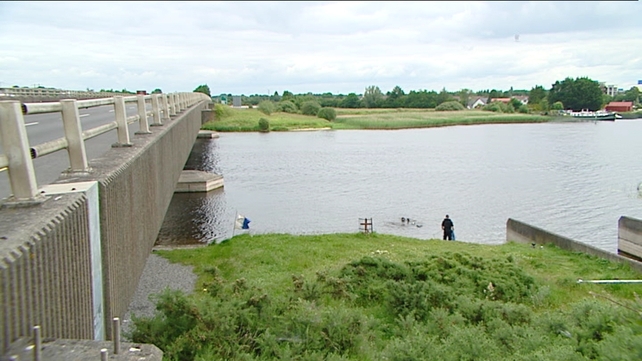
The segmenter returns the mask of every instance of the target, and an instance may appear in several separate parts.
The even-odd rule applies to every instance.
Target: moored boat
[[[563,115],[568,116],[575,118],[579,120],[596,121],[614,121],[622,116],[614,112],[602,111],[595,111],[597,112],[586,110],[588,109],[584,109],[580,112],[568,111],[564,112]]]

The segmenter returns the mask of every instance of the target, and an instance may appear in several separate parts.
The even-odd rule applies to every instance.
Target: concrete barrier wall
[[[626,263],[636,270],[642,273],[642,263],[621,256],[568,238],[544,230],[513,219],[508,218],[506,229],[506,240],[525,243],[547,244],[552,243],[563,249],[574,252],[580,252],[617,262]]]
[[[23,336],[31,336],[33,325],[40,325],[42,337],[86,338],[93,339],[94,328],[93,319],[91,260],[89,238],[87,198],[81,194],[71,194],[55,199],[50,199],[36,208],[12,208],[0,210],[0,299],[0,355],[6,352],[11,342]]]
[[[95,326],[96,307],[92,295],[92,272],[89,217],[87,197],[81,193],[71,193],[50,197],[42,204],[19,208],[0,207],[0,348],[0,355],[4,354],[12,343],[22,337],[31,337],[33,326],[40,325],[43,338],[95,339],[98,327],[110,339],[112,317],[123,317],[138,286],[139,279],[156,239],[179,177],[199,131],[202,119],[201,112],[209,101],[202,101],[158,127],[150,127],[151,134],[137,135],[131,138],[132,147],[111,148],[102,156],[89,162],[92,172],[82,175],[69,175],[56,181],[55,185],[84,182],[98,182],[100,233],[100,251],[102,258],[104,328]]]
[[[618,220],[618,253],[638,260],[642,260],[642,220],[640,220],[623,216]]]
[[[112,149],[90,166],[97,167],[96,172],[103,175],[98,179],[99,183],[103,266],[103,272],[106,276],[104,285],[106,313],[106,320],[110,320],[114,317],[123,317],[135,292],[148,256],[151,252],[184,165],[189,155],[201,125],[201,111],[205,106],[206,102],[202,102],[161,127],[151,127],[152,134],[134,141],[134,147]],[[107,336],[111,334],[111,322],[106,323]]]

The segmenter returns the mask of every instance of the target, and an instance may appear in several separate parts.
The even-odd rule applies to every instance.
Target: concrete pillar
[[[170,112],[170,116],[175,116],[177,113],[177,106],[175,102],[175,98],[173,93],[169,94],[168,93]]]
[[[38,196],[38,192],[33,163],[30,154],[30,149],[20,102],[16,101],[0,101],[0,137],[2,140],[3,151],[7,158],[9,176],[13,197],[17,201],[35,201],[43,198]]]
[[[129,138],[129,133],[128,128],[126,111],[124,99],[122,96],[114,96],[114,112],[117,124],[118,142],[112,145],[114,147],[122,147],[131,146]]]
[[[149,124],[147,118],[147,114],[145,96],[143,95],[137,95],[137,107],[139,119],[139,131],[134,134],[151,134],[149,128]]]
[[[159,99],[160,95],[158,94],[152,94],[152,105],[153,121],[152,126],[161,126],[162,122],[160,114]]]
[[[169,104],[168,99],[168,95],[166,94],[162,94],[162,98],[163,114],[163,120],[169,120],[170,118]]]
[[[84,140],[82,134],[82,130],[79,113],[76,99],[66,99],[60,101],[62,108],[62,116],[65,135],[67,142],[67,148],[70,164],[70,172],[88,172],[89,170]]]

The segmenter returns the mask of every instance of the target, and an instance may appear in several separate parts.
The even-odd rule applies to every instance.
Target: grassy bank
[[[231,109],[219,120],[204,124],[203,129],[225,132],[259,131],[258,120],[262,118],[269,120],[271,131],[284,131],[304,129],[319,129],[323,128],[340,129],[390,129],[419,128],[456,125],[506,123],[521,123],[544,122],[548,121],[550,117],[524,114],[504,114],[477,110],[463,111],[437,112],[431,109],[337,109],[337,119],[333,122],[311,116],[278,112],[268,116],[255,109]]]
[[[199,278],[195,294],[188,296],[168,291],[157,299],[158,315],[155,319],[135,319],[134,341],[154,343],[163,349],[168,360],[262,360],[267,359],[346,360],[638,360],[642,355],[642,303],[636,297],[642,290],[642,284],[578,284],[576,279],[636,279],[641,276],[624,266],[586,255],[567,252],[551,246],[533,248],[528,245],[510,243],[499,246],[490,246],[433,240],[427,241],[388,235],[339,234],[304,236],[271,234],[254,236],[242,235],[221,244],[199,249],[157,252],[172,261],[194,266]]]

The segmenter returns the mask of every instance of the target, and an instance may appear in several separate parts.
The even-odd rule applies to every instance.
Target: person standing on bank
[[[452,221],[449,217],[449,215],[446,215],[444,220],[443,220],[441,225],[443,232],[443,240],[452,240],[452,235],[454,227],[454,225]]]

